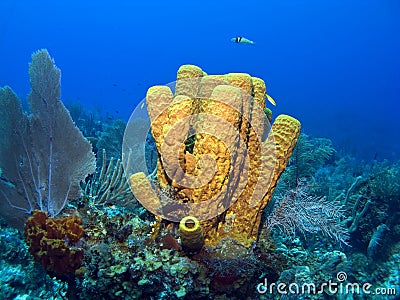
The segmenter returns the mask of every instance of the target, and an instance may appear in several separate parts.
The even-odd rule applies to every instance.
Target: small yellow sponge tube
[[[181,239],[181,245],[183,250],[189,253],[195,253],[200,251],[204,243],[204,237],[202,229],[198,219],[192,216],[187,216],[182,218],[179,225],[179,232]]]

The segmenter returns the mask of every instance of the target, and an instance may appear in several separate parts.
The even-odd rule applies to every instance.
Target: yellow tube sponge
[[[204,243],[208,245],[217,245],[225,236],[248,247],[256,240],[261,223],[261,216],[265,207],[271,199],[277,183],[289,160],[300,133],[300,122],[294,118],[286,115],[279,115],[271,127],[265,113],[266,85],[263,80],[243,73],[231,73],[224,75],[206,75],[198,66],[184,65],[178,70],[175,94],[167,87],[154,87],[149,89],[146,100],[151,122],[151,129],[160,157],[158,161],[157,177],[162,187],[174,192],[170,202],[165,196],[162,200],[153,199],[156,194],[149,193],[150,185],[143,174],[130,176],[131,189],[143,194],[143,200],[152,199],[150,207],[153,213],[167,220],[180,223],[179,228],[182,240],[182,247],[189,251],[198,251]]]
[[[271,130],[266,141],[262,142],[262,147],[267,150],[261,158],[263,166],[267,166],[260,171],[259,178],[270,178],[270,182],[264,196],[260,202],[252,202],[253,199],[258,200],[257,196],[250,198],[248,196],[240,199],[229,208],[228,213],[233,213],[235,216],[235,225],[232,230],[228,235],[248,246],[257,239],[258,230],[260,226],[262,211],[272,198],[274,191],[279,179],[286,167],[289,161],[294,147],[297,141],[300,131],[300,122],[294,118],[286,115],[279,115],[272,126]],[[254,191],[255,194],[260,191]]]
[[[253,242],[257,240],[258,231],[261,224],[261,215],[263,210],[271,199],[276,186],[281,175],[286,167],[298,138],[300,131],[300,122],[294,118],[286,115],[280,115],[276,119],[268,136],[267,140],[262,143],[261,147],[266,150],[262,155],[257,157],[260,160],[258,165],[253,164],[249,171],[249,177],[246,187],[238,199],[227,211],[223,220],[216,230],[211,230],[210,221],[206,221],[204,226],[206,243],[213,245],[218,244],[222,237],[228,236],[248,247]],[[256,181],[265,180],[269,182],[267,190],[260,189]],[[226,229],[226,217],[229,216],[229,230]],[[261,195],[262,201],[258,201]],[[261,170],[260,166],[265,166]]]
[[[198,90],[200,86],[200,81],[204,74],[201,68],[194,65],[182,65],[179,69],[177,75],[175,95],[185,95],[191,97],[196,97],[198,94]]]
[[[132,191],[135,195],[140,196],[139,200],[141,204],[145,206],[151,212],[156,215],[161,213],[159,210],[161,206],[160,200],[155,193],[152,188],[151,184],[143,172],[139,172],[134,174],[129,177],[129,183]]]
[[[195,253],[201,250],[204,243],[204,238],[202,229],[199,221],[195,217],[191,216],[186,216],[180,221],[179,228],[179,232],[181,239],[181,244],[183,250],[189,253]]]

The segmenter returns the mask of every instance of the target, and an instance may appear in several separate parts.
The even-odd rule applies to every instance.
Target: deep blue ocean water
[[[335,148],[351,152],[361,158],[395,159],[400,157],[400,120],[399,116],[400,84],[400,2],[396,0],[336,0],[227,1],[88,1],[0,0],[0,86],[9,85],[23,98],[29,93],[28,63],[32,52],[46,47],[62,72],[62,98],[64,102],[80,102],[87,106],[115,116],[128,119],[135,106],[143,99],[149,86],[174,82],[177,70],[181,64],[196,64],[209,74],[219,74],[231,72],[245,72],[264,79],[267,83],[268,92],[279,103],[273,110],[274,116],[284,113],[294,116],[301,121],[305,133],[313,136],[326,137],[333,140]],[[242,35],[256,42],[256,46],[231,43],[230,38]]]

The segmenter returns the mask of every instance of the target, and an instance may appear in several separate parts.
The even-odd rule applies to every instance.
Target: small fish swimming
[[[237,43],[241,43],[254,45],[256,44],[252,41],[246,38],[242,37],[239,36],[239,37],[232,38],[231,41],[232,42]]]
[[[266,94],[266,98],[269,102],[275,106],[276,106],[276,102],[270,95]]]

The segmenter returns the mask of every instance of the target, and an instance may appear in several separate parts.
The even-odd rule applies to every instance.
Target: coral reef
[[[126,122],[121,119],[116,119],[111,125],[107,126],[103,132],[101,133],[97,143],[96,142],[96,147],[98,150],[98,156],[101,158],[104,149],[108,155],[109,159],[112,158],[117,159],[121,159],[121,150],[124,133],[126,126]],[[100,158],[99,162],[103,161]]]
[[[147,96],[149,113],[153,122],[151,132],[129,138],[140,140],[139,148],[147,148],[145,158],[150,174],[136,173],[129,177],[132,190],[149,200],[147,210],[134,200],[125,181],[121,160],[98,155],[98,171],[81,185],[83,195],[74,200],[63,198],[65,209],[56,217],[49,216],[47,202],[44,211],[35,211],[25,226],[25,244],[21,233],[9,227],[0,218],[0,298],[9,299],[302,299],[365,299],[367,295],[334,293],[325,283],[371,283],[371,288],[387,288],[387,299],[395,298],[390,293],[399,293],[400,233],[400,162],[376,161],[366,163],[340,153],[328,139],[314,138],[301,134],[295,147],[300,125],[296,119],[285,115],[278,116],[271,127],[272,113],[265,107],[266,87],[262,80],[246,74],[206,75],[199,67],[185,65],[178,72],[175,92],[164,86],[150,88]],[[34,119],[23,114],[18,99],[8,87],[0,90],[0,103],[10,111],[0,110],[5,139],[0,140],[2,149],[10,143],[26,155],[23,160],[11,164],[24,181],[27,175],[35,183],[22,185],[12,178],[8,165],[4,165],[5,151],[0,158],[0,179],[3,214],[18,215],[9,205],[16,206],[7,190],[20,191],[19,200],[36,191],[36,196],[48,191],[47,183],[42,177],[30,176],[39,168],[35,164],[42,158],[30,153],[28,147],[13,138],[30,136],[25,130]],[[204,204],[225,189],[240,189],[240,193],[227,193],[226,198],[235,197],[235,203],[223,202],[210,220],[198,219],[185,204]],[[121,127],[115,132],[111,124],[104,136],[110,145],[120,145]],[[185,207],[177,214],[183,216],[175,222],[159,216],[170,216],[176,207]],[[138,163],[138,147],[127,153],[132,164]],[[292,293],[303,284],[310,290],[304,294]],[[188,117],[191,122],[175,130],[176,123]],[[180,143],[172,152],[166,148],[175,138]],[[177,163],[183,173],[167,166],[170,159]],[[134,127],[146,129],[145,120],[138,120]],[[52,75],[54,65],[40,61]],[[201,214],[214,207],[212,202],[200,209]],[[74,113],[80,118],[92,115],[78,110]],[[276,288],[280,284],[287,293],[283,295]],[[207,161],[207,155],[214,159],[214,165]],[[48,165],[40,165],[47,175]],[[244,184],[234,180],[246,177]],[[194,178],[191,187],[183,185]],[[12,138],[9,123],[15,128]],[[44,143],[49,140],[47,136],[39,140]],[[233,127],[239,134],[231,135]]]
[[[324,197],[314,197],[308,194],[309,186],[303,181],[299,181],[298,186],[294,189],[290,190],[282,197],[277,197],[271,212],[266,217],[266,222],[265,226],[268,231],[272,231],[276,227],[280,228],[287,236],[295,237],[299,234],[312,233],[321,233],[326,236],[331,238],[335,241],[348,245],[349,235],[349,229],[343,225],[344,216],[343,213],[343,206],[337,201],[332,201],[328,202]]]
[[[25,239],[29,247],[29,252],[32,254],[36,261],[40,262],[47,271],[61,277],[73,275],[80,267],[82,262],[84,251],[84,245],[81,239],[84,234],[84,230],[81,224],[81,219],[75,216],[66,217],[58,219],[48,217],[46,213],[39,211],[34,211],[33,215],[27,220],[24,230],[25,235]]]
[[[6,223],[0,219],[0,264],[1,268],[0,275],[0,295],[2,299],[65,299],[68,284],[56,278],[52,278],[48,275],[44,273],[42,267],[35,263],[33,258],[29,252],[27,246],[24,242],[22,233],[13,228],[7,227]]]
[[[379,210],[396,204],[399,198],[396,194],[398,165],[385,162],[379,162],[361,167],[355,164],[349,164],[350,158],[337,157],[334,163],[326,161],[317,171],[312,184],[307,185],[307,192],[316,197],[321,197],[323,192],[328,191],[326,200],[339,201],[341,206],[347,201],[346,207],[342,207],[342,213],[348,216],[352,214],[354,201],[361,194],[365,197],[372,197],[375,205],[370,207],[360,219],[357,228],[349,241],[352,247],[341,245],[317,231],[312,234],[307,232],[295,238],[280,230],[261,231],[258,241],[247,248],[230,237],[223,237],[218,245],[204,245],[200,252],[189,256],[180,248],[178,230],[166,222],[154,223],[154,216],[141,212],[138,207],[108,206],[98,209],[81,200],[70,203],[69,207],[82,217],[82,224],[85,229],[84,239],[86,247],[79,276],[75,278],[75,297],[81,299],[96,298],[129,299],[241,299],[279,299],[282,295],[275,289],[272,294],[260,294],[257,290],[257,285],[267,283],[300,285],[304,283],[312,283],[318,288],[329,280],[338,284],[337,275],[346,273],[348,283],[371,283],[373,288],[385,287],[398,289],[400,275],[398,271],[400,226],[398,222],[399,218],[394,218],[396,211]],[[1,243],[4,260],[14,260],[14,265],[4,269],[0,278],[3,284],[0,292],[11,297],[26,295],[52,299],[66,298],[72,282],[63,282],[42,274],[27,256],[27,249],[17,236],[2,236]],[[322,294],[308,293],[303,299],[331,299],[336,296],[326,288]],[[379,236],[373,236],[380,224],[385,224],[389,229]],[[367,248],[371,240],[377,240],[376,248],[370,250],[372,257],[367,255]],[[379,186],[378,181],[391,184],[391,192]],[[157,237],[151,238],[155,224],[160,224]],[[229,229],[231,215],[226,215],[225,229]],[[367,234],[364,242],[359,241],[360,231]],[[286,297],[299,299],[303,296],[288,293]],[[174,189],[170,187],[166,197],[171,197]],[[353,299],[362,299],[362,295],[353,294]],[[323,184],[331,184],[331,190],[326,189]],[[14,249],[5,250],[9,243]],[[363,208],[361,199],[358,210]],[[373,224],[366,229],[366,222]],[[274,198],[284,197],[275,194]],[[380,196],[385,190],[385,197]]]
[[[156,243],[149,235],[151,228],[151,221],[139,218],[137,214],[127,212],[117,214],[111,217],[107,214],[99,210],[94,211],[88,207],[80,209],[87,235],[87,245],[88,249],[84,257],[84,272],[82,277],[78,279],[79,297],[83,299],[97,297],[102,297],[116,299],[148,299],[152,298],[165,299],[174,299],[183,298],[187,295],[195,293],[206,295],[207,287],[209,282],[207,278],[199,278],[198,264],[176,250],[162,249],[161,245]]]
[[[314,174],[334,156],[335,150],[330,140],[325,138],[312,138],[304,133],[301,133],[295,146],[289,163],[281,179],[282,183],[279,187],[283,190],[292,189],[296,187],[299,180],[304,179],[310,182],[313,178]]]

